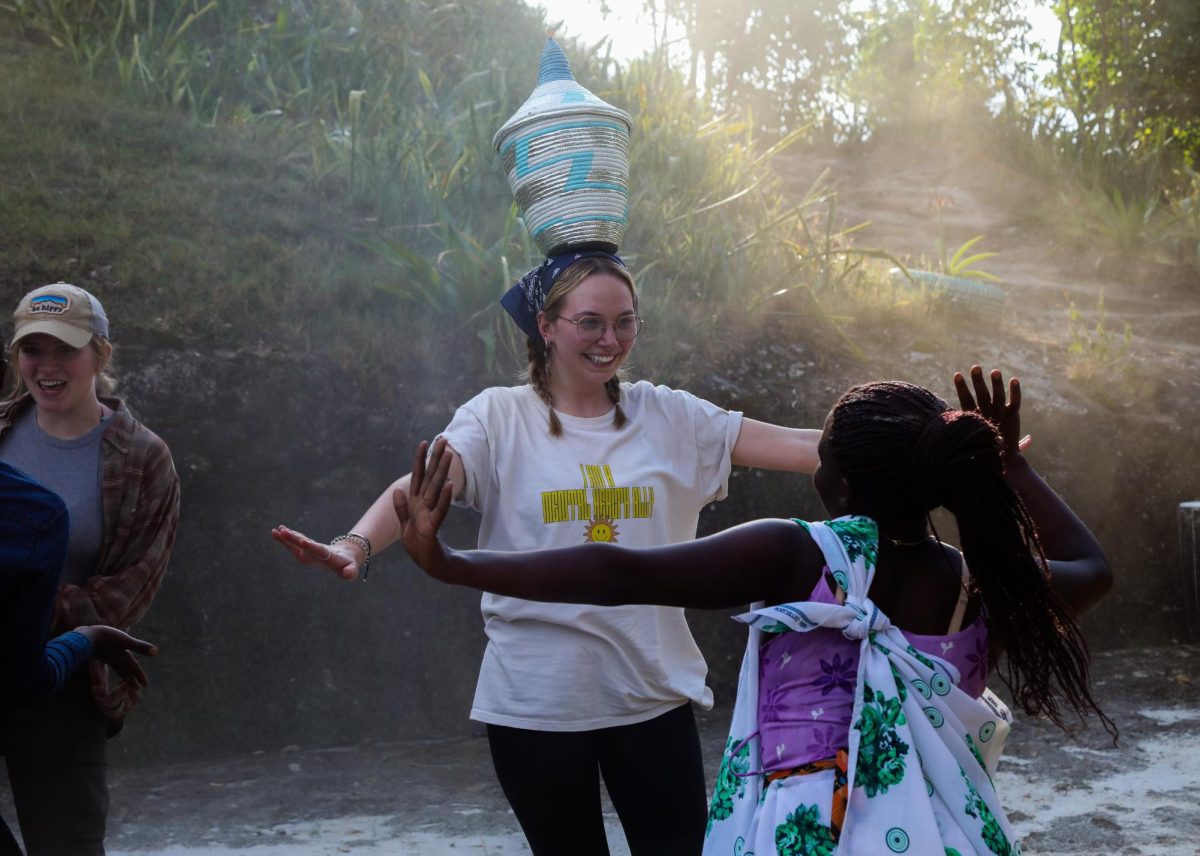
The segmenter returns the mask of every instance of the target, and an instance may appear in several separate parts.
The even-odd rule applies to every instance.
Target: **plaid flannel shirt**
[[[120,399],[102,399],[113,411],[101,443],[101,483],[104,535],[97,572],[83,585],[60,584],[56,600],[51,636],[89,624],[106,624],[126,630],[143,618],[159,588],[167,566],[179,519],[179,481],[168,447],[159,437],[136,420]],[[122,682],[110,689],[108,667],[94,659],[90,665],[91,688],[97,708],[111,721],[111,733],[115,733],[138,700],[138,691]],[[0,406],[0,440],[4,437],[18,414],[33,403],[29,395]]]

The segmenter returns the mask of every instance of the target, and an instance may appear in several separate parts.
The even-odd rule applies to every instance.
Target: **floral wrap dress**
[[[960,672],[950,661],[916,650],[868,597],[879,549],[876,523],[866,517],[845,517],[826,523],[803,523],[822,550],[830,573],[846,594],[844,605],[806,601],[759,608],[735,618],[750,625],[730,733],[710,804],[704,856],[754,856],[814,854],[931,854],[951,856],[1020,854],[1020,849],[991,781],[1012,717],[1002,702],[987,690],[979,699],[959,689]],[[764,773],[758,735],[759,651],[765,633],[809,632],[817,628],[835,629],[861,644],[848,744],[846,814],[838,840],[830,827],[835,769],[769,780]]]

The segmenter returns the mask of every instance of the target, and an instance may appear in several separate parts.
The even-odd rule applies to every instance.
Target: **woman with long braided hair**
[[[481,513],[479,547],[519,552],[590,542],[652,547],[694,539],[702,507],[726,495],[731,465],[812,473],[820,431],[769,426],[668,387],[621,381],[619,375],[642,329],[634,280],[618,256],[594,249],[549,257],[501,300],[529,341],[528,384],[487,389],[459,409],[443,435],[455,501]],[[585,856],[608,853],[599,788],[602,777],[634,853],[693,856],[700,848],[705,826],[705,783],[693,706],[712,707],[705,664],[680,608],[641,605],[585,606],[487,594],[482,601],[488,639],[470,718],[485,723],[497,776],[535,854]],[[392,493],[408,491],[409,475],[390,485],[348,534],[321,544],[282,526],[273,535],[303,563],[318,564],[349,580],[360,574],[370,556],[400,536]],[[663,790],[646,769],[669,771],[673,787]]]
[[[1011,718],[1004,704],[985,688],[989,674],[1006,654],[1000,676],[1024,711],[1063,723],[1064,708],[1082,717],[1093,713],[1116,736],[1089,690],[1087,652],[1075,618],[1107,594],[1113,578],[1102,549],[1085,525],[1033,470],[1020,450],[1020,385],[992,372],[990,386],[977,365],[969,379],[955,375],[960,410],[920,387],[896,381],[854,386],[832,408],[822,433],[814,484],[832,520],[820,523],[762,519],[692,542],[643,550],[591,545],[522,554],[448,550],[436,536],[452,493],[444,482],[452,464],[439,440],[425,470],[424,445],[418,453],[409,491],[395,496],[403,543],[418,564],[438,579],[513,597],[611,605],[649,603],[698,608],[727,608],[753,602],[752,611],[736,617],[751,626],[730,733],[711,801],[703,852],[712,854],[1017,853],[1019,849],[991,781]],[[940,506],[954,514],[963,545],[962,553],[940,540],[929,513]]]
[[[927,552],[937,553],[941,545],[929,511],[942,506],[954,514],[971,573],[967,596],[973,596],[981,613],[1004,618],[988,623],[992,654],[1007,653],[1000,677],[1027,714],[1044,715],[1061,726],[1060,695],[1077,714],[1096,709],[1087,686],[1087,653],[1073,616],[1107,591],[1108,574],[1087,574],[1088,586],[1080,593],[1076,575],[1060,574],[1055,583],[1070,588],[1060,596],[1047,582],[1045,549],[1060,557],[1087,546],[1098,552],[1087,557],[1099,560],[1098,545],[1078,531],[1049,528],[1039,533],[1026,503],[1036,502],[1039,492],[1023,500],[1005,482],[1005,469],[1029,468],[1010,431],[1002,434],[1006,443],[996,455],[997,428],[970,411],[946,409],[946,403],[927,390],[904,383],[886,382],[855,387],[846,393],[827,425],[836,469],[849,484],[872,484],[872,491],[863,498],[862,513],[880,522],[880,541],[913,541],[935,535],[919,544]],[[1085,543],[1057,544],[1067,533]],[[1010,418],[1019,419],[1019,391]],[[907,457],[910,469],[895,466]]]

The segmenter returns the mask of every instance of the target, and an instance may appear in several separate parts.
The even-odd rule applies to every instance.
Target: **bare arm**
[[[351,580],[358,578],[360,566],[366,557],[360,546],[351,541],[344,541],[334,545],[319,542],[281,524],[272,530],[272,537],[291,552],[300,564],[318,564],[344,579]],[[363,536],[371,544],[374,557],[400,538],[400,529],[395,510],[393,496],[397,491],[408,494],[412,474],[408,474],[394,481],[372,504],[349,531]],[[448,481],[452,484],[455,495],[460,497],[465,480],[465,471],[460,456],[447,446],[447,456],[449,460]]]
[[[1070,508],[1038,474],[1019,451],[1006,457],[1005,479],[1021,497],[1037,526],[1039,539],[1048,561],[1053,589],[1076,615],[1090,609],[1108,594],[1113,584],[1113,574],[1104,551],[1096,538]]]
[[[970,388],[961,373],[955,374],[954,383],[963,410],[977,410],[999,427],[1005,446],[1005,479],[1021,498],[1037,527],[1039,539],[1049,564],[1052,588],[1076,615],[1092,607],[1108,593],[1113,583],[1113,574],[1101,545],[1087,527],[1070,508],[1036,472],[1019,450],[1021,388],[1017,378],[1009,379],[1007,398],[1001,372],[992,371],[990,391],[980,366],[972,366]]]
[[[786,520],[759,520],[701,539],[657,548],[633,549],[599,543],[532,552],[456,551],[446,547],[436,535],[450,502],[450,488],[443,485],[449,468],[439,441],[429,459],[430,472],[426,477],[423,443],[414,461],[411,490],[394,493],[395,509],[404,545],[417,564],[441,581],[531,600],[609,605],[640,603],[699,608],[727,608],[762,600],[775,603],[802,598],[814,586],[823,564],[821,552],[804,528]]]
[[[810,474],[815,471],[818,463],[817,448],[822,432],[816,429],[801,429],[784,427],[749,419],[743,419],[741,429],[732,452],[732,463],[741,466]]]
[[[791,521],[775,519],[750,522],[708,537],[664,547],[635,549],[600,543],[526,553],[447,550],[445,561],[427,571],[442,581],[529,600],[607,605],[650,604],[708,609],[735,607],[761,600],[776,603],[791,599],[782,593],[802,568],[796,554],[808,532]],[[818,568],[810,567],[808,576],[814,585]]]

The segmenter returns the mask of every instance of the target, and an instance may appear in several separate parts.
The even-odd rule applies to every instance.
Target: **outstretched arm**
[[[970,385],[961,373],[955,373],[954,382],[962,410],[977,410],[999,428],[1005,445],[1005,479],[1021,498],[1037,527],[1039,539],[1050,566],[1051,584],[1058,596],[1078,615],[1098,603],[1111,589],[1113,577],[1107,558],[1097,539],[1071,509],[1036,472],[1019,449],[1021,389],[1017,378],[1009,379],[1007,396],[1001,373],[996,369],[990,373],[990,391],[981,367],[977,365],[970,369]]]
[[[351,541],[344,541],[334,545],[320,542],[286,526],[280,525],[271,530],[272,537],[290,552],[299,563],[316,565],[327,569],[342,579],[351,580],[358,578],[360,566],[367,557],[360,546]],[[376,499],[350,531],[365,537],[372,546],[372,554],[377,555],[398,539],[400,532],[395,512],[393,495],[398,492],[408,493],[411,475],[405,475],[394,482]],[[459,492],[465,481],[465,471],[460,457],[448,446],[446,456],[449,461],[449,480]]]
[[[731,455],[732,464],[742,466],[810,474],[814,472],[819,461],[817,448],[822,432],[818,429],[789,428],[744,418],[741,429]]]
[[[762,600],[772,603],[801,599],[811,591],[823,564],[820,551],[804,528],[786,520],[759,520],[702,539],[659,548],[633,549],[599,543],[532,552],[458,551],[448,548],[436,535],[449,507],[450,493],[445,481],[449,469],[444,441],[437,441],[426,471],[424,443],[415,456],[410,490],[393,493],[402,542],[416,563],[432,576],[442,581],[529,600],[610,605],[640,603],[699,608],[728,608]]]

